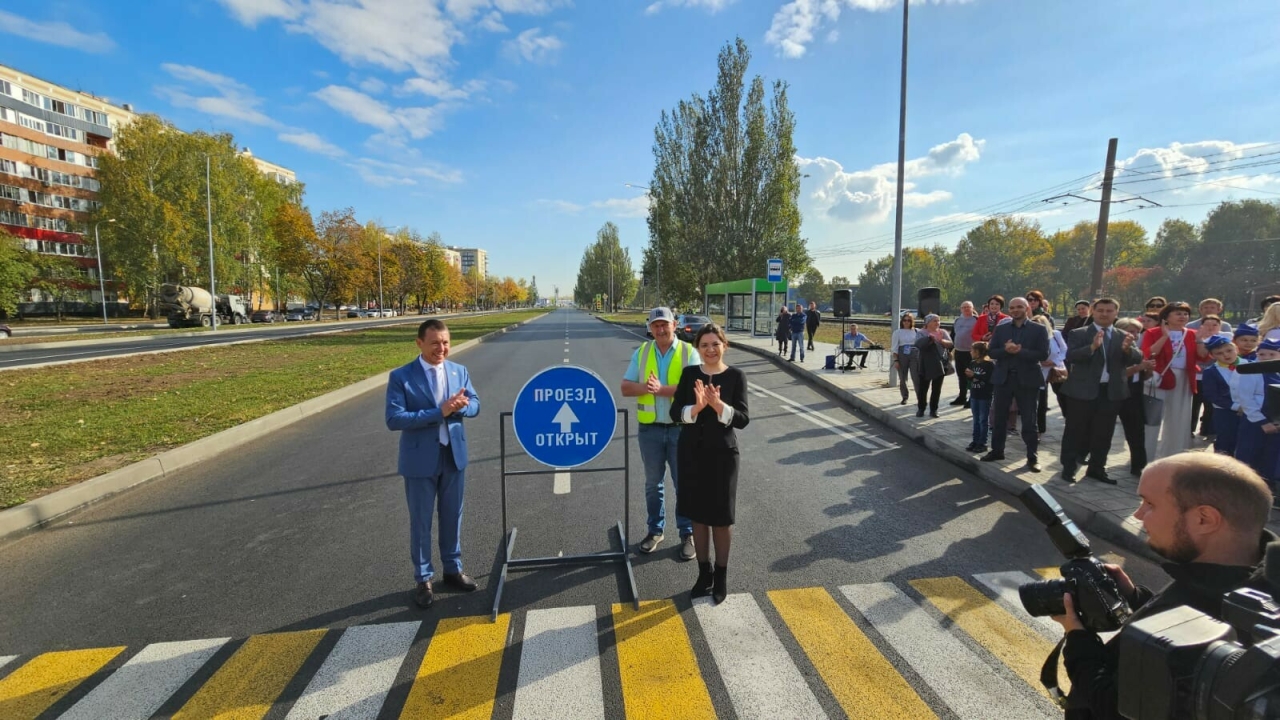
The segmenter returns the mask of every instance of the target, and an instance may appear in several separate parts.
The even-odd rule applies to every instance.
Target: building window
[[[23,88],[22,91],[22,100],[31,105],[38,107],[43,107],[42,97],[38,94]]]
[[[0,80],[0,93],[9,96],[13,95],[12,87],[10,83],[4,80]]]

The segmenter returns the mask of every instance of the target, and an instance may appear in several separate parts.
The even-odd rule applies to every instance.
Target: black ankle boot
[[[727,567],[723,566],[716,566],[714,570],[712,591],[712,597],[716,605],[724,601],[727,595],[726,580]]]
[[[712,563],[708,561],[699,563],[699,573],[694,586],[691,591],[691,598],[694,599],[707,596],[711,593],[713,584],[713,574]]]

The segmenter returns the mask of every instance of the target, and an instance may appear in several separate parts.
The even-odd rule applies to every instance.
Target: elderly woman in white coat
[[[1064,379],[1067,371],[1065,364],[1067,349],[1067,344],[1061,332],[1055,329],[1051,320],[1047,315],[1037,315],[1029,318],[1045,327],[1050,336],[1049,355],[1047,359],[1041,362],[1041,370],[1044,381],[1037,406],[1037,433],[1042,436],[1046,431],[1047,404],[1051,373],[1056,374]]]

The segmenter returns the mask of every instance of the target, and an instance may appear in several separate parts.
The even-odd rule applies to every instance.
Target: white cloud
[[[160,66],[178,81],[199,88],[163,86],[157,88],[157,92],[168,99],[175,106],[195,109],[210,115],[236,120],[256,125],[275,126],[280,124],[259,110],[264,101],[247,86],[229,77],[193,66],[170,63],[165,63]],[[217,94],[200,96],[192,93],[211,89]]]
[[[397,94],[403,95],[415,93],[445,101],[466,99],[485,90],[488,84],[483,81],[474,79],[466,82],[460,87],[455,87],[445,79],[417,77],[406,80],[397,90]]]
[[[878,222],[887,219],[893,209],[896,197],[896,163],[882,163],[865,170],[847,172],[835,159],[818,158],[796,158],[802,173],[808,173],[812,179],[804,181],[808,201],[818,214],[846,222]],[[923,157],[908,160],[905,165],[907,181],[905,185],[904,206],[921,208],[951,199],[951,192],[939,189],[923,192],[916,191],[918,179],[938,175],[957,175],[968,164],[978,160],[985,142],[962,132],[955,140],[935,146]]]
[[[412,166],[364,157],[358,159],[348,166],[354,170],[368,183],[380,187],[386,187],[399,185],[408,186],[418,185],[423,179],[452,184],[463,182],[463,176],[461,171],[426,162],[416,163]]]
[[[315,133],[300,130],[281,133],[277,136],[279,140],[295,145],[311,152],[331,157],[341,157],[346,153],[340,148],[326,141]]]
[[[491,7],[491,0],[445,0],[445,8],[449,15],[461,21],[465,22],[470,20],[476,16],[480,11]]]
[[[799,58],[805,54],[807,47],[824,24],[837,22],[843,9],[875,12],[887,10],[897,6],[900,0],[792,0],[780,8],[775,14],[770,28],[765,37],[767,43],[776,46],[784,57]],[[935,4],[963,4],[972,0],[912,0],[912,2],[931,2]]]
[[[504,33],[510,31],[502,21],[502,14],[496,11],[489,13],[478,22],[477,26],[483,29],[491,32]]]
[[[651,15],[656,14],[666,7],[700,7],[705,8],[711,13],[715,13],[723,9],[737,0],[659,0],[647,6],[645,13]]]
[[[1280,174],[1268,170],[1275,165],[1240,166],[1277,161],[1275,143],[1239,143],[1223,140],[1205,140],[1192,143],[1175,142],[1166,147],[1141,149],[1129,158],[1117,162],[1116,190],[1124,194],[1161,196],[1165,193],[1183,200],[1189,196],[1200,200],[1248,197],[1250,192],[1272,195],[1280,188]],[[1161,204],[1170,204],[1166,198],[1155,197]]]
[[[15,35],[39,42],[76,49],[92,53],[104,53],[115,49],[115,42],[103,32],[87,33],[77,30],[66,22],[56,21],[34,21],[0,9],[0,32]]]
[[[504,50],[508,56],[516,60],[522,59],[532,63],[541,63],[550,61],[563,45],[562,41],[553,35],[543,35],[541,28],[532,28],[521,33],[514,39],[504,43]]]
[[[415,140],[429,136],[438,126],[439,115],[433,107],[410,107],[394,108],[359,91],[345,86],[330,85],[312,94],[333,109],[360,123],[377,128],[390,137],[394,138],[407,135]]]
[[[369,77],[360,82],[357,86],[363,91],[372,95],[380,94],[387,89],[386,83],[380,79],[375,77]]]
[[[650,203],[648,194],[625,198],[612,198],[591,203],[591,207],[606,210],[612,215],[625,218],[640,218],[647,217]]]
[[[276,18],[291,20],[296,19],[301,13],[301,3],[291,0],[220,0],[242,24],[252,27],[263,19]]]

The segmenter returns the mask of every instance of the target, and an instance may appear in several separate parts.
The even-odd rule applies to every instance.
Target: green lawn
[[[175,353],[146,355],[0,373],[0,437],[5,438],[5,466],[0,477],[0,509],[17,505],[39,496],[345,386],[408,362],[418,353],[413,342],[413,324],[333,335],[204,348]],[[546,310],[530,310],[448,320],[455,344],[543,314]]]

